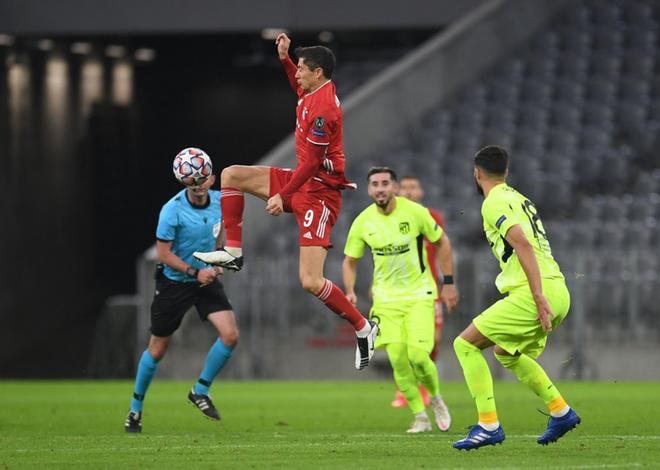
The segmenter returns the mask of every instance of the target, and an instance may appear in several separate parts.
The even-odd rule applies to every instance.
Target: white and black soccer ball
[[[213,173],[212,163],[210,158],[202,149],[191,147],[184,149],[177,154],[173,163],[173,173],[178,181],[187,186],[196,186],[204,183]]]

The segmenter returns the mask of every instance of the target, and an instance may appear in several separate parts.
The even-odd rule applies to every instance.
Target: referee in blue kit
[[[124,425],[126,432],[141,433],[141,422],[144,399],[152,379],[169,346],[172,335],[179,327],[186,312],[194,305],[201,319],[210,322],[218,332],[218,338],[211,347],[199,378],[188,395],[188,400],[209,419],[219,420],[220,416],[209,395],[209,387],[230,358],[239,338],[239,334],[233,310],[219,278],[223,271],[216,267],[209,268],[192,257],[194,251],[209,252],[221,245],[221,240],[215,244],[221,231],[222,219],[220,204],[220,191],[210,189],[216,180],[212,174],[202,185],[187,186],[166,203],[161,209],[156,234],[157,240],[156,244],[159,263],[156,276],[156,289],[151,308],[151,338],[139,361],[130,409]]]

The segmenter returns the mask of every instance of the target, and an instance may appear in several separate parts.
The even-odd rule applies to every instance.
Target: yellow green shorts
[[[430,353],[434,345],[435,313],[434,299],[430,297],[421,299],[383,303],[375,303],[370,312],[370,317],[379,323],[380,331],[375,343],[375,347],[384,347],[388,344],[395,343],[404,343],[424,350]]]
[[[547,334],[543,331],[537,318],[537,310],[529,286],[523,286],[510,291],[506,297],[498,301],[472,320],[478,331],[510,354],[522,353],[534,358],[538,357],[544,350],[547,338]],[[557,328],[566,316],[570,306],[570,294],[563,279],[550,280],[544,279],[542,283],[544,293],[555,315],[552,320],[553,330]]]

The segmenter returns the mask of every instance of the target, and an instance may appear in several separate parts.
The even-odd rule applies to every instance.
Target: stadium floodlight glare
[[[14,37],[10,35],[6,34],[0,34],[0,46],[9,46],[13,45],[14,41]]]
[[[279,34],[283,33],[288,34],[289,34],[289,30],[288,30],[284,28],[266,28],[262,29],[261,34],[262,39],[267,40],[275,40]]]
[[[54,45],[54,41],[50,39],[42,39],[36,42],[36,48],[42,51],[49,51],[53,49]]]
[[[126,49],[124,46],[118,45],[110,45],[106,47],[105,52],[106,56],[117,59],[124,57],[126,54]]]
[[[75,42],[71,44],[70,49],[72,53],[77,54],[86,55],[91,53],[92,51],[92,44],[88,42]]]
[[[150,62],[154,60],[156,55],[156,50],[149,48],[139,48],[135,50],[134,56],[136,60],[144,62]]]

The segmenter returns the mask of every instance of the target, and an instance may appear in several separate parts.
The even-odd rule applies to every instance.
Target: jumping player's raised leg
[[[242,221],[244,205],[244,192],[253,195],[263,200],[267,200],[269,196],[271,167],[265,166],[255,166],[233,165],[224,169],[221,174],[221,206],[226,237],[225,247],[223,249],[207,253],[195,252],[194,256],[204,262],[225,267],[237,271],[241,269],[243,263],[242,252]]]
[[[262,166],[248,166],[234,165],[224,169],[221,174],[221,205],[226,235],[226,241],[225,246],[232,255],[241,257],[242,237],[242,219],[244,204],[244,198],[243,193],[251,194],[264,200],[268,200],[270,187],[270,167]]]

